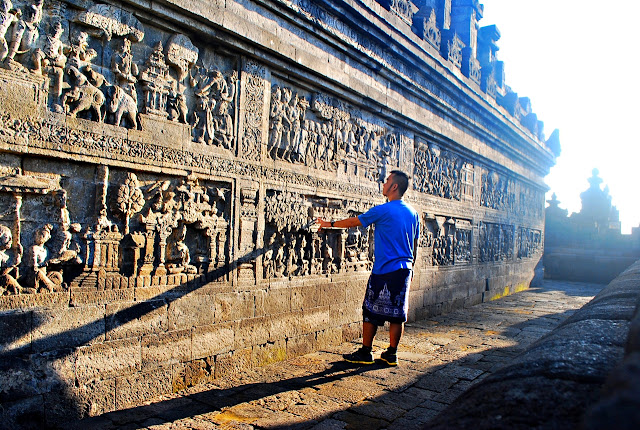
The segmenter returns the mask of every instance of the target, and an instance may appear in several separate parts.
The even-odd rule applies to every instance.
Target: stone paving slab
[[[444,315],[407,324],[398,354],[401,365],[392,369],[377,362],[373,365],[358,367],[341,361],[341,354],[356,349],[357,343],[349,343],[245,372],[156,399],[149,404],[84,420],[74,427],[82,429],[142,429],[159,430],[188,429],[305,429],[322,430],[345,429],[416,429],[422,427],[469,388],[498,369],[512,363],[516,355],[564,321],[600,291],[604,285],[545,281],[542,287],[528,290],[491,302],[485,303]],[[389,334],[383,330],[379,333],[374,346],[375,355],[386,349]]]

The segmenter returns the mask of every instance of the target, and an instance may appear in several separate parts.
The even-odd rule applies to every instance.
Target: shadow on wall
[[[256,258],[264,253],[264,249],[258,249],[215,271],[196,277],[190,281],[172,288],[151,298],[105,316],[103,310],[102,317],[90,323],[68,330],[47,334],[55,329],[56,321],[55,309],[45,311],[48,315],[36,321],[31,312],[13,312],[0,320],[0,330],[7,341],[2,346],[0,353],[0,410],[2,419],[0,428],[38,429],[60,427],[71,420],[95,414],[93,397],[99,397],[105,393],[96,387],[105,381],[92,380],[80,381],[77,374],[84,370],[79,368],[78,358],[84,346],[104,346],[104,353],[107,359],[93,364],[93,369],[84,371],[110,374],[110,366],[118,366],[107,358],[111,355],[114,361],[121,362],[123,358],[115,356],[123,351],[97,342],[102,342],[110,332],[151,314],[158,309],[166,307],[206,286],[215,286],[216,280],[225,279],[238,263],[243,262],[248,258]],[[140,354],[140,337],[132,341],[137,345],[137,354]],[[136,370],[136,358],[131,356],[132,370]],[[125,353],[132,353],[132,349],[123,348]],[[43,334],[38,339],[32,339],[39,334]],[[120,339],[125,343],[132,339]],[[106,368],[97,369],[101,364]],[[114,405],[114,400],[106,403]],[[156,332],[148,334],[163,334]]]
[[[334,353],[323,363],[313,362],[301,371],[299,366],[278,365],[286,368],[275,375],[268,372],[244,375],[242,379],[263,381],[237,385],[221,380],[218,388],[107,414],[100,417],[89,418],[77,424],[75,428],[85,427],[113,420],[134,427],[141,427],[146,420],[153,418],[154,424],[161,425],[205,414],[213,414],[202,418],[203,422],[214,424],[215,420],[221,420],[230,425],[260,425],[260,416],[246,416],[246,403],[263,399],[267,397],[313,387],[316,391],[277,397],[279,410],[283,414],[294,414],[300,418],[295,424],[310,426],[329,418],[345,422],[353,427],[390,428],[414,427],[426,424],[451,402],[468,387],[501,364],[512,361],[526,347],[519,342],[524,338],[540,336],[541,327],[552,327],[569,316],[570,311],[546,316],[500,328],[499,336],[514,342],[513,346],[488,348],[479,353],[469,353],[464,357],[448,363],[423,361],[424,356],[417,356],[404,360],[401,369],[378,365],[355,368],[342,361],[334,362]],[[387,390],[380,386],[377,390],[380,394],[369,398],[373,402],[353,400],[355,404],[336,411],[336,404],[345,402],[337,397],[330,400],[332,413],[313,408],[314,396],[328,401],[323,390],[331,390],[332,383],[340,391],[359,390],[351,376],[360,376],[371,384],[388,384]],[[408,325],[408,331],[422,331],[433,330],[432,320]],[[276,379],[279,375],[297,371],[303,375],[288,378]],[[292,428],[285,424],[267,427],[281,429]],[[531,331],[531,325],[536,325],[538,329]],[[394,383],[387,382],[395,377]]]

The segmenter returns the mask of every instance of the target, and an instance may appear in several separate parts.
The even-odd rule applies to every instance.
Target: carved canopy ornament
[[[144,30],[142,25],[132,14],[121,9],[113,6],[102,4],[97,4],[86,11],[78,14],[76,21],[101,30],[106,40],[110,40],[114,36],[126,37],[135,42],[139,42],[143,40],[144,36]]]

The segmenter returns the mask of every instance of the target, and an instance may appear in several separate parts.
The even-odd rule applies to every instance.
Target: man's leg
[[[363,346],[370,348],[372,347],[372,343],[374,339],[375,335],[377,331],[377,326],[372,323],[367,321],[363,321]]]
[[[386,362],[390,366],[398,366],[397,355],[397,349],[398,345],[403,333],[403,323],[390,323],[389,331],[390,341],[390,345],[386,351],[382,352],[380,357],[382,361]]]
[[[403,323],[390,323],[389,333],[390,337],[390,346],[396,349],[398,345],[403,333],[403,327],[404,327]]]

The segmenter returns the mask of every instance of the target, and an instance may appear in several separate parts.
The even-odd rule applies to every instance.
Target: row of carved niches
[[[478,258],[480,262],[496,262],[512,260],[514,255],[514,225],[480,222],[478,226],[478,243],[479,251]]]
[[[50,82],[48,105],[52,110],[70,115],[131,128],[142,128],[138,121],[138,113],[143,113],[142,118],[152,118],[185,124],[191,128],[193,141],[200,143],[230,148],[235,144],[235,113],[237,78],[237,58],[209,48],[197,48],[185,34],[172,34],[153,28],[145,29],[135,16],[111,5],[97,4],[83,11],[68,8],[61,1],[16,2],[14,9],[11,0],[3,0],[1,4],[0,58],[2,67],[13,71],[45,76]]]
[[[538,219],[542,219],[544,211],[543,193],[524,184],[517,182],[503,173],[483,169],[482,174],[482,188],[480,202],[482,206],[501,211],[506,211],[513,215]]]
[[[388,173],[395,168],[399,167],[401,158],[409,158],[405,153],[412,150],[411,141],[405,134],[398,131],[371,115],[348,105],[341,101],[318,92],[312,93],[285,85],[273,84],[271,91],[267,153],[269,158],[303,165],[322,170],[360,176],[375,182],[384,182]]]
[[[428,266],[448,266],[469,264],[472,259],[471,239],[472,235],[472,223],[468,220],[443,216],[433,215],[427,213],[423,215],[421,225],[421,233],[419,241],[419,246],[422,250],[423,261]]]
[[[474,165],[462,157],[435,144],[429,144],[416,139],[414,162],[413,190],[443,198],[461,201],[473,200],[474,192]]]
[[[538,254],[542,249],[543,242],[542,239],[542,234],[541,230],[522,227],[518,227],[518,231],[517,244],[518,248],[517,253],[517,258],[529,258]]]
[[[263,279],[289,278],[298,276],[327,274],[371,270],[373,258],[373,229],[361,227],[349,229],[332,228],[320,230],[313,228],[318,217],[328,220],[337,220],[358,215],[364,212],[369,206],[362,202],[322,198],[283,191],[267,191],[265,210],[264,254],[263,263]]]
[[[62,179],[60,175],[40,174],[31,176],[14,174],[0,178],[0,263],[2,270],[0,294],[55,292],[66,290],[72,285],[97,287],[97,278],[146,276],[163,277],[174,275],[193,275],[211,281],[229,264],[230,185],[194,178],[160,177],[87,165],[76,169],[74,179]],[[225,274],[216,278],[225,281]]]

